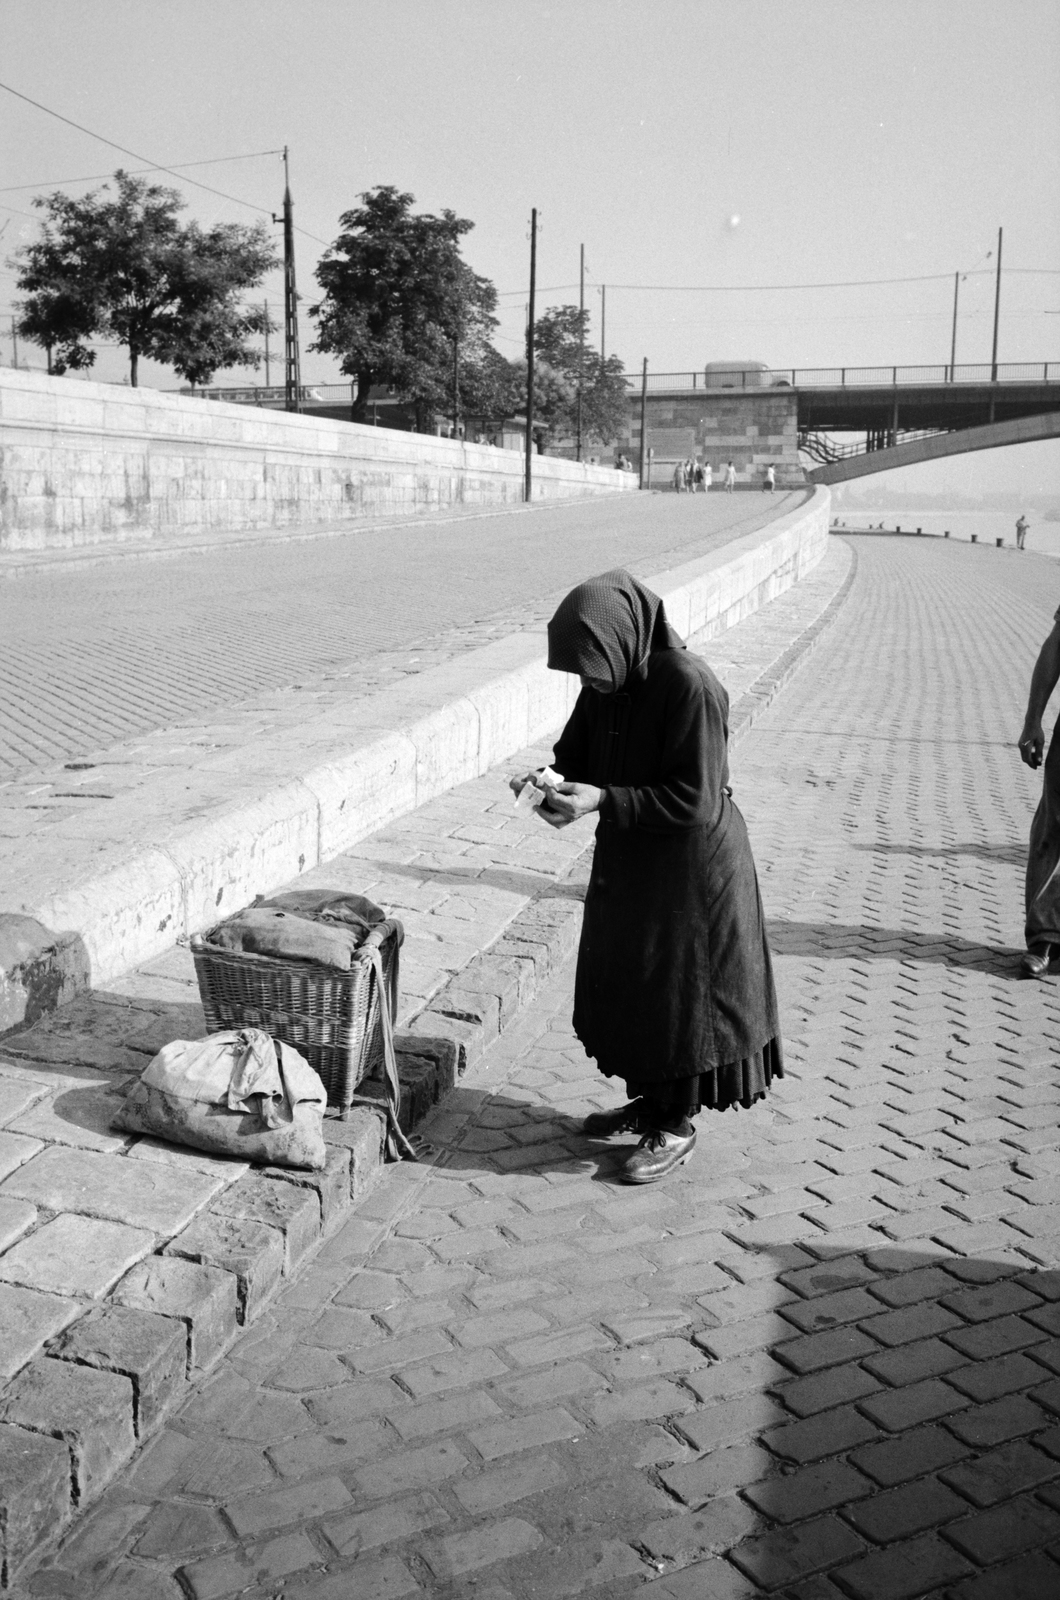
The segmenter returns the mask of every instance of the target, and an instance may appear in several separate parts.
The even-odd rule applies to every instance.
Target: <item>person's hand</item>
[[[544,814],[551,810],[563,818],[563,824],[552,823],[556,826],[575,821],[599,809],[603,793],[602,789],[588,784],[565,782],[549,791],[548,797],[541,809]]]
[[[514,776],[509,779],[509,788],[518,796],[527,783],[531,783],[536,787],[541,787],[538,778],[539,769],[518,776]]]
[[[1044,752],[1044,731],[1041,722],[1025,726],[1020,738],[1018,745],[1022,761],[1032,769],[1036,769],[1041,766]]]

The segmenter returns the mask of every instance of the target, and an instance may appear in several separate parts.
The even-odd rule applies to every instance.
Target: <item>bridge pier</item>
[[[711,463],[717,486],[729,459],[735,464],[738,488],[763,489],[767,466],[775,467],[777,489],[801,488],[808,479],[798,451],[798,402],[796,392],[787,385],[764,389],[700,389],[693,391],[648,391],[646,399],[646,445],[652,449],[657,484],[668,482],[675,464],[690,457]],[[640,449],[641,435],[639,403],[631,408],[628,437],[619,447],[636,457]]]

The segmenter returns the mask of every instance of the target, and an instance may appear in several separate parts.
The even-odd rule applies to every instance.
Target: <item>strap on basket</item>
[[[385,1111],[387,1126],[385,1145],[385,1156],[390,1161],[405,1160],[418,1161],[417,1153],[400,1127],[401,1086],[397,1067],[393,1027],[393,1012],[397,997],[399,936],[395,938],[389,981],[384,973],[381,946],[387,936],[397,932],[393,923],[386,923],[373,930],[359,949],[371,962],[378,992],[383,1042],[385,1100],[382,1107]],[[350,1101],[380,1109],[380,1101],[376,1098],[353,1094]]]

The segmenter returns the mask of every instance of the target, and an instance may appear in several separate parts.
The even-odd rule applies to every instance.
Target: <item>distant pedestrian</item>
[[[1027,533],[1029,530],[1029,525],[1025,517],[1021,514],[1016,523],[1015,527],[1017,548],[1020,550],[1025,550],[1025,542]]]
[[[712,467],[710,461],[704,461],[703,466],[703,484],[704,492],[709,492],[712,487]]]
[[[675,467],[673,477],[674,489],[679,493],[683,492],[685,484],[684,471],[684,462],[678,462]]]
[[[1020,967],[1025,977],[1044,978],[1053,959],[1060,954],[1060,731],[1058,722],[1045,757],[1043,791],[1031,826],[1026,877],[1026,951]],[[1045,743],[1042,719],[1051,695],[1060,678],[1060,608],[1055,615],[1053,628],[1042,646],[1032,676],[1025,719],[1018,745],[1022,761],[1034,770],[1042,765]]]
[[[763,489],[768,492],[773,493],[775,489],[775,468],[771,463],[766,470],[765,479]]]
[[[725,479],[724,484],[726,492],[730,493],[734,491],[736,480],[736,472],[732,460],[729,460],[725,470]]]
[[[695,464],[692,458],[687,458],[684,464],[685,487],[686,491],[690,493],[694,491],[695,481]]]
[[[702,490],[704,478],[704,472],[702,463],[697,460],[694,466],[693,479],[693,486],[696,493]]]

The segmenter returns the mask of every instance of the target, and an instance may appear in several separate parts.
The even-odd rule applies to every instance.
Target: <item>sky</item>
[[[417,210],[451,209],[474,222],[464,255],[500,292],[499,350],[514,357],[521,349],[528,281],[530,207],[539,208],[538,306],[578,302],[579,247],[584,244],[593,341],[600,340],[601,285],[606,285],[606,346],[632,369],[687,372],[709,360],[761,360],[776,368],[948,362],[956,272],[960,272],[957,362],[990,360],[998,227],[1004,229],[999,361],[1060,361],[1060,7],[1052,0],[695,0],[312,0],[3,0],[2,83],[134,153],[129,157],[0,89],[0,359],[10,361],[11,253],[36,234],[31,197],[59,188],[82,195],[120,166],[214,162],[155,178],[178,189],[202,223],[267,217],[282,204],[281,146],[289,146],[304,351],[312,340],[313,268],[361,192],[387,182],[415,195]],[[1060,441],[955,458],[901,474],[902,487],[1060,490]],[[305,351],[302,375],[315,383],[339,377],[334,360]],[[123,353],[101,350],[93,376],[121,380]],[[176,387],[173,373],[147,365],[140,381]],[[261,289],[279,309],[283,290],[278,272]]]

